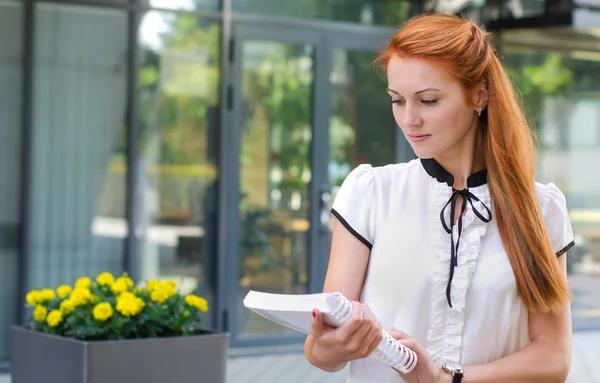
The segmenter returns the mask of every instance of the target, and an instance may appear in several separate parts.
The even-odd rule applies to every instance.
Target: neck
[[[463,189],[467,187],[467,181],[470,175],[485,168],[485,156],[483,135],[478,133],[482,130],[477,129],[474,134],[467,136],[461,145],[436,157],[435,160],[451,174],[454,178],[454,183],[453,187],[458,190]]]

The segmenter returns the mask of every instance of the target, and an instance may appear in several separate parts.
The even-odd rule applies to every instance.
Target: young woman
[[[542,185],[534,181],[534,148],[532,135],[507,75],[481,28],[456,16],[422,15],[405,23],[378,60],[387,71],[388,87],[394,117],[419,159],[380,167],[361,165],[352,171],[342,185],[333,206],[334,226],[330,262],[324,288],[326,292],[338,291],[355,301],[352,320],[336,330],[323,324],[321,313],[314,311],[312,330],[305,343],[307,361],[326,371],[339,371],[350,361],[348,382],[459,382],[564,383],[569,372],[571,352],[571,322],[565,253],[574,243],[564,195],[554,184]],[[417,353],[419,360],[414,371],[406,375],[367,357],[380,342],[382,327]]]

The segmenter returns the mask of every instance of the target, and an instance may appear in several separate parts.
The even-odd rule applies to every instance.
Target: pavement
[[[233,357],[229,360],[227,370],[228,376],[227,383],[272,383],[284,381],[292,383],[345,383],[347,370],[332,374],[322,371],[312,366],[307,362],[302,353],[290,353],[286,354],[267,355],[248,357]],[[588,332],[581,331],[573,333],[573,357],[569,377],[566,383],[600,383],[600,331],[592,331]],[[0,383],[10,383],[10,377],[6,375],[0,375]],[[59,382],[46,382],[50,383],[61,383]]]

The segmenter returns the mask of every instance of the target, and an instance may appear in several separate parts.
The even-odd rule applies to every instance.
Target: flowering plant
[[[55,335],[83,340],[109,340],[190,335],[198,333],[200,320],[198,313],[208,311],[207,300],[194,294],[182,294],[177,290],[175,281],[165,281],[151,280],[137,287],[126,273],[116,278],[111,274],[105,271],[94,278],[82,277],[77,280],[74,286],[63,285],[55,289],[31,290],[26,297],[27,304],[34,308],[30,322],[33,330]]]

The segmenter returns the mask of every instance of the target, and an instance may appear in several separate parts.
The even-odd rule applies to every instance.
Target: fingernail
[[[315,308],[312,312],[313,319],[315,316],[316,318],[316,310]]]

